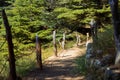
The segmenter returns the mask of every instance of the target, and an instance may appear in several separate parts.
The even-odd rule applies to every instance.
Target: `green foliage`
[[[66,48],[67,49],[72,48],[75,43],[75,40],[70,40],[72,41],[66,41],[65,49]]]
[[[18,59],[17,58],[16,65],[16,70],[19,75],[22,76],[26,75],[28,71],[34,68],[35,68],[36,61],[35,63],[35,59],[36,60],[35,56],[36,58],[35,53],[30,54],[32,55],[23,56]]]
[[[93,1],[89,2],[86,0],[70,0],[72,1],[66,0],[60,0],[54,1],[54,4],[43,0],[21,0],[15,0],[13,4],[12,3],[13,7],[8,10],[7,9],[7,13],[9,20],[9,22],[12,27],[13,37],[17,39],[18,42],[24,43],[33,42],[35,37],[35,33],[40,32],[40,37],[45,38],[51,40],[49,36],[45,36],[49,34],[49,28],[57,28],[61,29],[63,27],[66,27],[72,30],[76,30],[79,26],[80,28],[79,24],[88,24],[91,19],[91,18],[96,17],[100,17],[102,18],[98,19],[101,23],[101,21],[110,20],[108,19],[112,16],[109,15],[110,9],[110,8],[105,5],[101,5],[104,7],[102,9],[101,7],[96,9],[96,6],[91,5],[97,3]],[[54,6],[54,7],[53,11],[50,11],[50,12],[45,8],[50,6]],[[2,25],[1,21],[0,19],[0,22]],[[48,29],[47,31],[45,30]],[[59,28],[60,26],[61,28]],[[52,4],[54,5],[51,5]]]
[[[76,15],[80,15],[85,14],[85,13],[84,9],[80,10],[73,10],[73,12],[72,13]]]
[[[95,46],[93,47],[98,48],[104,50],[106,50],[110,48],[114,48],[115,46],[113,34],[113,29],[111,25],[107,25],[107,26],[108,27],[99,29],[98,38],[97,42],[99,43],[93,45]]]
[[[76,16],[75,15],[70,13],[71,12],[67,12],[67,13],[60,14],[60,15],[56,17],[58,18],[64,18],[74,20],[76,20]]]
[[[62,13],[67,12],[72,10],[65,7],[58,7],[54,9],[54,12],[60,13],[64,12]]]
[[[51,44],[47,45],[44,44],[51,43],[52,39],[52,31],[55,29],[59,29],[61,30],[57,30],[57,39],[58,41],[61,37],[62,39],[62,33],[66,30],[70,29],[66,37],[67,40],[75,40],[76,38],[74,32],[73,34],[69,34],[70,31],[73,31],[80,27],[89,23],[91,19],[91,18],[95,18],[102,23],[110,22],[111,15],[110,13],[110,9],[107,3],[98,5],[97,1],[93,0],[89,1],[90,0],[53,0],[53,3],[52,3],[47,0],[0,0],[0,7],[5,7],[10,25],[12,29],[13,40],[14,46],[14,50],[16,57],[16,61],[18,58],[17,64],[26,66],[26,67],[21,67],[17,66],[17,72],[21,74],[23,74],[22,72],[27,70],[34,66],[34,63],[28,67],[27,67],[27,65],[31,64],[31,60],[27,62],[28,57],[31,57],[32,59],[35,58],[35,54],[32,58],[32,56],[24,57],[21,58],[20,56],[24,54],[28,54],[32,51],[31,50],[35,48],[35,35],[37,32],[39,36],[45,48],[46,48],[46,46],[51,49]],[[105,30],[106,31],[101,34],[109,35],[110,38],[108,38],[104,36],[100,36],[99,39],[102,42],[98,45],[101,47],[102,47],[104,43],[105,47],[107,47],[109,45],[113,46],[111,45],[114,44],[110,41],[111,39],[111,31],[109,32],[105,32],[108,31],[109,31],[109,29],[105,29]],[[5,39],[5,28],[4,30],[2,19],[0,13],[0,43],[3,43]],[[7,61],[8,55],[7,44],[5,44],[0,50],[0,55],[3,60],[4,57]],[[45,53],[46,53],[45,58],[46,56],[47,55],[51,55],[53,52],[51,50],[46,50]],[[83,66],[84,68],[84,63],[81,62],[84,59],[82,58],[81,57],[80,62],[83,64],[79,69],[84,71]],[[70,42],[66,47],[71,47],[74,42]],[[85,40],[85,38],[86,37],[82,36],[82,40]],[[106,41],[105,42],[103,41],[103,37]],[[27,58],[27,59],[23,59],[22,61],[22,58]],[[110,43],[108,44],[105,43],[108,42]],[[5,67],[8,68],[8,65]],[[1,14],[1,10],[0,12]]]
[[[77,65],[76,70],[77,72],[83,74],[84,76],[87,72],[87,70],[85,60],[85,56],[82,56],[78,58],[77,57],[76,62]]]
[[[48,29],[46,30],[42,30],[38,32],[38,34],[41,40],[42,39],[52,40],[52,29]],[[48,37],[48,35],[49,35],[49,36]]]

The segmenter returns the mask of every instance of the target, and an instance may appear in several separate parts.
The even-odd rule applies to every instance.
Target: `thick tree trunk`
[[[9,80],[16,80],[17,79],[16,72],[15,61],[15,57],[13,47],[12,38],[11,29],[9,25],[9,23],[7,17],[7,16],[4,9],[2,11],[2,16],[4,24],[6,31],[6,36],[8,44],[9,54],[9,66],[10,70],[9,75]]]
[[[54,29],[53,34],[53,40],[54,52],[54,53],[57,58],[57,51],[56,38],[56,31]]]
[[[40,69],[42,70],[42,58],[41,53],[42,55],[41,50],[41,43],[40,43],[38,35],[36,35],[36,53],[37,63]]]
[[[120,24],[118,10],[118,0],[109,0],[110,6],[111,8],[112,18],[114,30],[114,35],[116,47],[116,53],[117,51],[116,57],[115,64],[120,64],[120,25],[119,27]]]

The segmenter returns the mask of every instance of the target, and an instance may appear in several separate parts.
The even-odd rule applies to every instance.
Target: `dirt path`
[[[38,69],[36,69],[32,71],[24,78],[22,79],[25,80],[84,80],[84,76],[81,76],[76,73],[73,72],[74,69],[76,65],[74,61],[75,61],[76,57],[81,56],[84,54],[84,50],[76,47],[72,47],[74,48],[71,48],[67,50],[61,51],[59,55],[59,57],[56,57],[52,56],[48,58],[45,62],[43,67],[44,67],[42,71],[41,71]]]

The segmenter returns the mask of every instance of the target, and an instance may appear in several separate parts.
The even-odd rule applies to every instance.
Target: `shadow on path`
[[[82,76],[79,74],[73,72],[74,69],[75,71],[75,65],[76,67],[75,61],[76,57],[81,56],[83,55],[83,51],[82,53],[81,49],[77,48],[70,48],[72,49],[62,51],[62,53],[58,56],[60,57],[55,57],[53,56],[47,59],[45,62],[43,67],[44,67],[42,71],[39,69],[37,69],[37,68],[32,71],[29,72],[28,76],[24,77],[23,80],[85,80],[84,77],[85,76]]]

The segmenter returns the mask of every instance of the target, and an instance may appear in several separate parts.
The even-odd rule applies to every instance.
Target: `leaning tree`
[[[111,6],[112,19],[114,30],[114,37],[116,46],[116,50],[117,54],[116,55],[115,64],[120,64],[120,28],[119,24],[120,26],[120,21],[118,9],[118,0],[109,0],[110,8]]]

